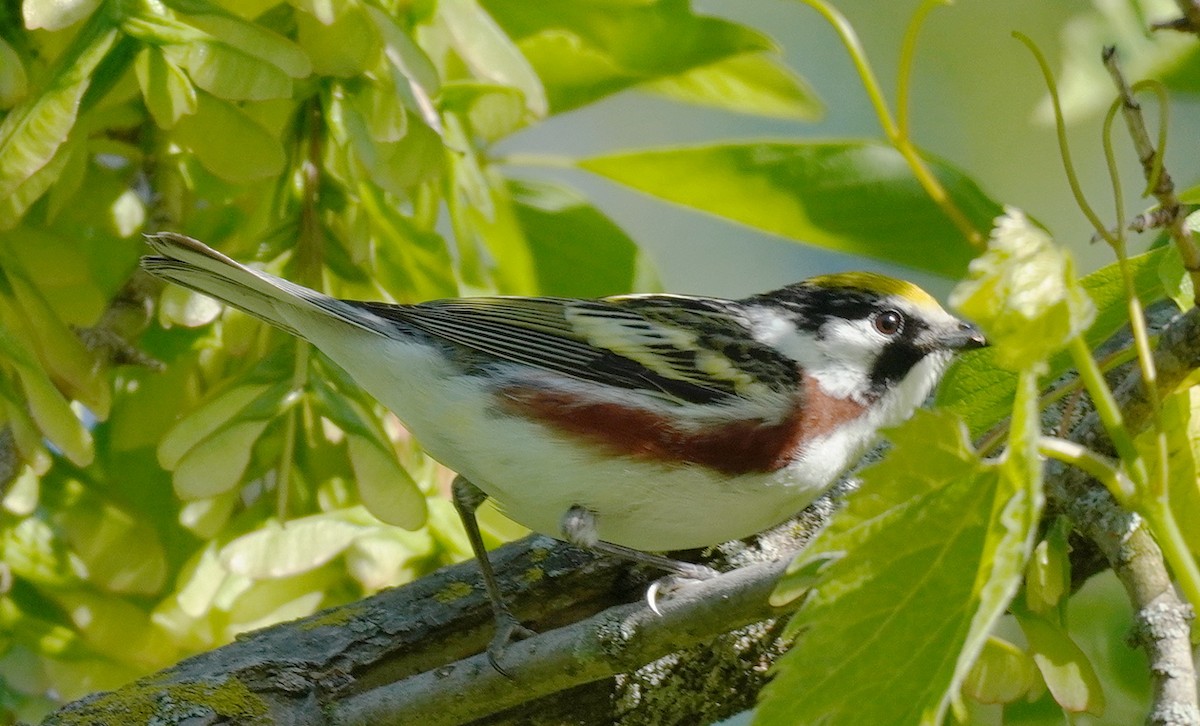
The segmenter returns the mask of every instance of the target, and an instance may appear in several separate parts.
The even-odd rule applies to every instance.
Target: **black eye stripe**
[[[927,354],[908,340],[897,339],[885,346],[876,359],[870,375],[872,388],[876,391],[882,392],[901,381],[916,364]]]

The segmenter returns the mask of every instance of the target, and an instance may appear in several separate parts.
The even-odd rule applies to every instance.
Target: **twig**
[[[1195,33],[1200,37],[1200,3],[1195,0],[1175,0],[1183,16],[1172,20],[1154,23],[1150,26],[1154,30],[1170,30]]]
[[[1102,53],[1102,59],[1116,86],[1122,102],[1122,112],[1147,180],[1153,184],[1151,191],[1159,203],[1159,214],[1168,222],[1165,226],[1181,256],[1184,267],[1192,278],[1197,297],[1196,301],[1200,304],[1200,252],[1186,223],[1181,204],[1175,194],[1174,184],[1160,157],[1161,150],[1156,150],[1147,131],[1140,107],[1119,66],[1115,46],[1107,46]],[[1180,4],[1194,7],[1193,3],[1180,0]]]
[[[509,676],[502,675],[490,666],[484,653],[439,669],[428,671],[342,701],[332,712],[331,722],[340,726],[364,726],[368,724],[457,724],[484,718],[538,697],[630,670],[680,649],[703,642],[729,630],[781,615],[782,611],[768,605],[768,597],[787,562],[780,561],[743,568],[685,589],[663,604],[661,618],[640,603],[611,608],[591,618],[510,646],[505,655],[504,667]]]

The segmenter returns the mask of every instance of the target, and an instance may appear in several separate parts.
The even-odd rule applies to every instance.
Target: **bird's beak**
[[[955,351],[976,349],[986,347],[988,343],[982,331],[975,325],[968,322],[960,321],[941,335],[939,342],[944,348]]]

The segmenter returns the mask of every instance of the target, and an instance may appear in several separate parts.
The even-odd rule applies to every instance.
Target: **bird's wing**
[[[439,300],[406,307],[359,302],[375,314],[416,328],[429,335],[489,357],[617,387],[641,391],[664,398],[695,403],[715,403],[751,394],[757,386],[778,387],[781,382],[794,382],[795,368],[787,360],[766,346],[754,342],[743,320],[736,314],[735,303],[718,299],[657,295],[641,295],[592,300],[540,297],[491,297]]]

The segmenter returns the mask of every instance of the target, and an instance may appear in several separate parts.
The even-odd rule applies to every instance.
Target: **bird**
[[[451,489],[492,605],[496,628],[486,653],[496,669],[509,642],[531,635],[504,602],[475,518],[476,509],[489,497],[508,517],[536,532],[661,569],[670,588],[717,574],[707,566],[674,560],[659,553],[707,547],[756,534],[784,522],[827,491],[876,441],[880,429],[902,423],[927,399],[955,355],[988,344],[979,328],[946,312],[932,296],[913,283],[870,272],[829,273],[739,300],[668,294],[629,294],[595,299],[501,296],[464,297],[403,304],[338,299],[249,267],[182,233],[162,232],[145,237],[155,254],[141,258],[141,268],[158,277],[219,300],[305,340],[344,370],[405,425],[427,453],[458,474]],[[647,598],[656,610],[657,583]]]

